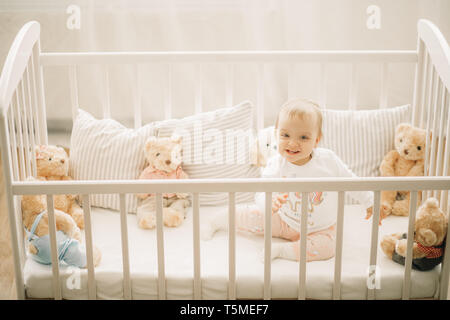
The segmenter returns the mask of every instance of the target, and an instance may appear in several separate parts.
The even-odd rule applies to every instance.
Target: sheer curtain
[[[41,46],[43,51],[159,51],[220,50],[308,50],[415,49],[417,41],[417,19],[428,18],[440,28],[446,38],[450,40],[450,0],[252,0],[96,0],[74,0],[70,1],[52,0],[0,0],[0,66],[2,66],[11,42],[21,26],[31,19],[41,23]],[[47,109],[50,128],[70,128],[71,114],[68,69],[61,67],[50,67],[45,70]],[[111,115],[126,124],[131,126],[136,76],[132,67],[123,65],[109,67]],[[139,65],[139,74],[142,81],[143,122],[164,118],[163,95],[166,74],[162,65]],[[104,98],[103,69],[89,66],[77,68],[80,106],[100,116]],[[194,113],[194,67],[186,65],[178,65],[173,68],[173,117],[183,117]],[[271,125],[279,106],[287,99],[287,66],[282,64],[266,65],[265,88],[266,125]],[[389,75],[388,105],[393,106],[412,102],[412,92],[414,80],[414,65],[407,64],[391,67]],[[203,98],[204,110],[210,110],[225,105],[226,68],[212,64],[204,66]],[[327,108],[347,108],[350,72],[348,66],[337,64],[328,69]],[[370,108],[378,105],[380,69],[361,64],[358,74],[358,106]],[[299,64],[296,68],[295,81],[296,95],[319,100],[319,66],[315,64]],[[256,66],[246,65],[235,68],[234,103],[247,99],[256,103]],[[373,8],[377,9],[379,28],[370,28],[368,20],[374,17]]]

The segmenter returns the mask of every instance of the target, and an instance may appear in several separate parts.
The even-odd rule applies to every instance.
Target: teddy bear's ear
[[[439,207],[439,203],[437,199],[433,197],[429,198],[425,201],[426,207],[431,208],[437,208]]]
[[[145,151],[148,152],[153,145],[155,141],[156,143],[157,137],[153,136],[150,136],[147,140],[145,146]]]
[[[406,129],[411,128],[411,125],[407,123],[400,123],[396,128],[396,132],[397,134],[404,131]]]
[[[420,228],[418,231],[418,235],[423,245],[428,246],[434,246],[437,240],[437,235],[431,229],[425,228]]]
[[[45,146],[41,145],[36,145],[35,148],[36,160],[40,160],[44,159],[44,156],[43,151]]]
[[[174,132],[171,137],[171,141],[175,143],[181,143],[182,141],[182,136],[175,132]]]

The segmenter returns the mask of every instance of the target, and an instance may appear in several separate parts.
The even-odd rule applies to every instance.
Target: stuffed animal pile
[[[188,175],[183,170],[181,164],[181,136],[173,136],[170,138],[159,138],[152,136],[146,141],[145,148],[146,158],[148,165],[140,175],[138,179],[187,179]],[[172,227],[176,227],[182,224],[185,217],[186,208],[191,204],[187,193],[165,193],[163,196],[163,221],[165,226]],[[138,227],[145,229],[153,229],[156,224],[156,203],[154,194],[138,194],[137,196],[140,201],[137,209]]]
[[[76,201],[76,197],[72,195],[54,195],[54,211],[56,230],[58,260],[70,265],[83,268],[86,267],[86,256],[85,249],[81,247],[81,233],[80,229],[84,229],[83,211]],[[25,229],[28,248],[32,258],[36,261],[43,264],[51,264],[51,250],[49,234],[49,223],[47,209],[46,195],[24,195],[21,200],[22,218],[23,224]],[[67,154],[63,148],[49,145],[36,146],[37,179],[33,177],[29,177],[27,181],[72,180],[68,175],[69,161]],[[101,253],[98,248],[94,246],[93,251],[94,266],[98,266],[101,259]]]
[[[425,271],[430,270],[442,262],[445,246],[447,232],[448,220],[447,216],[439,207],[438,199],[433,198],[429,198],[418,208],[416,217],[413,247],[413,253],[412,268],[416,270]],[[380,244],[381,247],[386,256],[396,262],[403,265],[405,264],[407,245],[407,233],[397,233],[384,236]]]

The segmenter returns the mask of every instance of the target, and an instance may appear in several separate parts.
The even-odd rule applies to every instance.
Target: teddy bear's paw
[[[409,201],[405,200],[401,200],[403,201],[396,201],[393,206],[392,210],[392,214],[398,216],[408,216],[409,214]]]
[[[36,255],[38,252],[37,248],[32,244],[30,244],[28,248],[30,253]]]
[[[138,226],[143,229],[151,229],[155,228],[156,224],[156,217],[153,215],[147,215],[138,219]]]
[[[164,208],[163,215],[164,224],[169,227],[175,227],[180,226],[184,219],[184,213],[180,211],[170,208]]]
[[[391,260],[395,249],[396,244],[396,240],[397,240],[394,236],[390,235],[385,235],[387,236],[384,236],[380,244],[381,247],[383,252],[384,252]]]
[[[81,243],[81,232],[79,228],[78,227],[74,227],[74,232],[73,230],[72,238],[73,238]]]
[[[383,219],[392,213],[392,207],[389,203],[385,202],[382,202],[380,206],[380,215],[381,219]]]
[[[78,208],[71,211],[70,214],[76,223],[79,228],[83,230],[84,228],[84,213],[82,209],[80,208]]]

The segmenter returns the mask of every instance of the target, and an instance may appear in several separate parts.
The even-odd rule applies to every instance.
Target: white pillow
[[[153,124],[149,124],[137,129],[129,129],[113,119],[96,119],[86,111],[79,109],[78,114],[74,122],[71,137],[70,162],[70,175],[76,180],[137,179],[144,168],[145,162],[144,146],[147,138],[155,133]],[[119,196],[115,194],[92,194],[90,205],[120,210]],[[137,200],[135,194],[126,194],[127,212],[136,212]]]
[[[398,124],[411,121],[411,108],[409,104],[407,105],[384,109],[364,110],[323,110],[323,130],[324,136],[319,146],[333,150],[349,167],[355,174],[362,177],[373,176],[379,176],[379,167],[386,153],[394,148],[394,141],[395,129]]]
[[[169,137],[175,132],[183,137],[183,168],[191,179],[220,178],[255,178],[260,177],[259,168],[251,164],[250,153],[250,140],[255,132],[253,121],[253,106],[251,102],[245,101],[235,106],[223,108],[180,119],[172,119],[154,123],[158,137]],[[199,197],[200,205],[206,206],[211,205],[227,205],[229,196],[225,193],[201,193]],[[236,203],[253,201],[254,193],[236,193]]]

